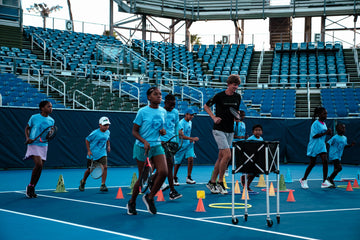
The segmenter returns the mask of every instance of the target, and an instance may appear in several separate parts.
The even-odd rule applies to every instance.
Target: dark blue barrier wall
[[[84,167],[86,163],[86,156],[85,137],[94,129],[98,128],[98,119],[102,116],[109,116],[111,123],[111,151],[109,155],[109,166],[128,166],[136,164],[132,157],[132,150],[135,139],[131,133],[133,123],[132,122],[135,117],[135,113],[65,110],[54,110],[51,116],[54,118],[59,129],[56,138],[49,144],[48,159],[45,167]],[[251,135],[251,127],[255,124],[260,124],[264,127],[263,138],[270,141],[280,141],[280,153],[281,161],[286,161],[290,163],[307,163],[306,150],[312,121],[308,119],[286,119],[246,118],[246,122],[248,135]],[[36,109],[24,109],[0,107],[0,168],[28,168],[33,166],[32,161],[22,161],[26,150],[24,132],[25,127],[31,115],[40,112]],[[209,116],[196,116],[193,121],[193,127],[192,136],[197,136],[201,139],[195,146],[196,157],[195,164],[213,164],[217,158],[218,151],[211,132],[213,122]],[[340,121],[346,124],[347,131],[346,135],[350,142],[355,141],[360,144],[360,119],[345,119]],[[359,144],[344,151],[343,163],[354,164],[359,164],[360,148]],[[327,125],[333,129],[334,120],[327,120]]]

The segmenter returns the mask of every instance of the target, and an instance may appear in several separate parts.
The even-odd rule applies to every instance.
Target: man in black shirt
[[[241,95],[235,92],[240,84],[240,77],[237,75],[230,75],[227,80],[227,89],[214,95],[204,106],[204,109],[214,121],[213,131],[213,135],[217,144],[219,149],[219,153],[218,158],[215,164],[213,174],[210,180],[206,186],[212,193],[216,193],[227,194],[227,190],[224,186],[223,180],[224,176],[228,163],[231,158],[231,147],[234,133],[233,129],[234,123],[234,117],[231,113],[229,109],[231,107],[236,108],[234,109],[239,110],[240,105],[241,101]],[[216,108],[215,110],[215,114],[211,111],[211,107],[215,104]],[[218,175],[219,177],[218,183],[216,186],[216,179]]]

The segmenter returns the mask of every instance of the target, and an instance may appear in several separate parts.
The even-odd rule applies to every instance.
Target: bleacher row
[[[345,89],[337,88],[331,89],[321,89],[321,97],[322,105],[326,108],[328,113],[328,117],[340,117],[355,116],[359,116],[360,88],[352,89],[354,88],[343,88]]]
[[[316,87],[316,83],[325,83],[348,82],[348,78],[346,72],[342,47],[341,42],[329,43],[320,42],[314,43],[312,42],[308,43],[305,42],[301,43],[276,43],[275,48],[270,79],[270,83],[294,84],[299,83],[301,87],[305,87],[309,79],[310,87]]]

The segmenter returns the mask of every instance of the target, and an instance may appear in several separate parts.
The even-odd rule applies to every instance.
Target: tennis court
[[[290,173],[293,182],[287,182],[286,187],[293,190],[295,202],[287,202],[288,192],[280,192],[280,224],[276,220],[276,197],[270,197],[270,205],[271,217],[274,223],[272,227],[266,225],[266,208],[265,191],[256,187],[256,178],[251,187],[260,194],[254,195],[250,194],[248,204],[250,204],[248,220],[244,221],[243,217],[244,209],[236,209],[235,213],[239,221],[237,225],[232,224],[231,209],[227,208],[231,202],[231,194],[225,195],[210,194],[205,185],[212,171],[213,166],[194,166],[193,177],[198,183],[193,185],[185,184],[186,167],[180,168],[179,174],[180,186],[175,188],[184,196],[171,202],[168,197],[169,190],[163,192],[165,200],[155,202],[158,211],[156,215],[149,214],[139,195],[137,202],[138,215],[129,217],[126,213],[126,204],[129,199],[130,185],[133,174],[138,171],[134,168],[109,168],[107,185],[110,189],[106,194],[99,191],[100,181],[89,178],[84,192],[80,192],[77,187],[85,169],[44,169],[37,188],[38,199],[26,199],[24,191],[32,170],[12,170],[0,172],[0,203],[1,239],[166,239],[233,239],[237,238],[260,239],[359,239],[360,233],[358,226],[360,218],[360,188],[347,192],[345,188],[321,189],[322,165],[317,165],[309,175],[309,190],[301,189],[298,180],[304,173],[306,165],[301,164],[280,165],[280,174]],[[344,166],[340,176],[343,180],[348,179],[354,180],[359,172],[359,166]],[[198,201],[196,192],[203,189],[207,195],[203,200],[205,212],[196,212]],[[63,176],[66,192],[54,193],[60,175]],[[125,199],[116,199],[120,186]],[[240,194],[235,196],[235,203],[244,203]],[[213,208],[208,206],[215,203],[219,203],[221,208]],[[231,187],[231,175],[226,178],[229,187]],[[346,186],[347,182],[343,181],[335,184]],[[270,174],[270,180],[275,181],[275,174]],[[240,174],[235,174],[236,179],[240,180]]]

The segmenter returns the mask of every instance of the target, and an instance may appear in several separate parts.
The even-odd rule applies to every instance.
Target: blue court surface
[[[138,172],[136,168],[109,168],[107,183],[109,190],[106,194],[99,191],[100,181],[89,178],[84,193],[77,189],[85,169],[44,169],[36,189],[38,199],[26,199],[24,192],[30,178],[31,170],[0,170],[0,240],[35,239],[168,239],[174,240],[183,239],[297,239],[356,240],[360,239],[360,189],[356,188],[351,191],[346,191],[347,181],[359,178],[359,166],[344,166],[336,183],[338,187],[334,189],[321,189],[322,165],[316,165],[309,177],[309,190],[301,189],[298,180],[303,174],[307,165],[289,164],[280,166],[280,171],[286,178],[286,187],[293,190],[295,202],[287,202],[289,192],[280,192],[280,224],[276,220],[276,197],[270,197],[270,209],[273,227],[267,226],[266,215],[266,192],[256,186],[258,178],[252,183],[252,189],[260,193],[256,195],[250,194],[247,222],[243,217],[244,209],[235,209],[235,215],[239,221],[237,225],[233,225],[230,205],[232,195],[216,195],[209,192],[205,185],[209,178],[214,166],[194,166],[192,177],[198,182],[194,185],[185,184],[187,167],[183,165],[179,171],[180,186],[175,187],[184,197],[173,201],[169,200],[169,190],[164,191],[165,201],[155,201],[158,212],[155,216],[148,213],[140,195],[137,200],[138,215],[129,217],[126,213],[126,204],[129,199],[130,185],[133,174]],[[198,203],[197,194],[198,190],[204,190],[206,194],[203,200],[205,212],[195,212]],[[60,175],[63,176],[66,192],[54,193]],[[116,199],[119,188],[123,191],[124,199]],[[235,196],[235,203],[244,203],[240,194]],[[275,174],[271,173],[269,177],[276,188]],[[208,205],[218,203],[223,208],[213,208]],[[231,173],[226,179],[228,186],[231,187]],[[240,175],[236,174],[235,178],[239,181]],[[333,171],[330,165],[329,174]]]

